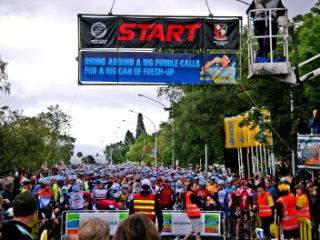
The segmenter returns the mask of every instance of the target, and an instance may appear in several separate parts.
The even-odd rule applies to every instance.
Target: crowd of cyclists
[[[236,235],[238,239],[241,222],[248,209],[258,209],[258,196],[257,185],[263,183],[275,203],[279,196],[278,185],[287,184],[289,191],[296,195],[296,185],[304,186],[303,192],[309,200],[310,210],[312,206],[312,198],[318,198],[319,188],[319,181],[313,183],[308,179],[286,176],[281,178],[260,173],[252,178],[247,179],[228,169],[224,171],[217,169],[207,172],[185,169],[160,167],[156,169],[152,167],[147,167],[115,165],[80,165],[76,167],[69,167],[64,165],[51,168],[51,170],[44,168],[36,174],[26,173],[21,176],[6,176],[0,185],[3,189],[0,193],[3,197],[2,208],[9,212],[15,197],[18,193],[25,191],[31,191],[38,201],[38,218],[31,225],[35,239],[39,236],[47,220],[51,221],[52,231],[59,228],[61,212],[68,210],[128,210],[135,194],[141,191],[141,183],[143,179],[149,179],[151,183],[150,191],[158,198],[162,210],[186,210],[185,196],[187,192],[186,188],[189,182],[195,182],[198,186],[196,193],[202,204],[201,211],[223,211],[226,218],[227,228],[227,238],[234,237],[231,232],[230,219],[231,215],[236,214]],[[250,239],[253,237],[250,228]],[[317,193],[313,196],[313,188]]]

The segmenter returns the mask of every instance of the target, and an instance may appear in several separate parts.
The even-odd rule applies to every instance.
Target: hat
[[[146,186],[150,187],[151,186],[151,182],[147,179],[144,179],[141,184],[141,186]]]
[[[282,185],[278,185],[280,186],[278,187],[280,192],[283,191],[289,191],[288,185],[286,184],[280,184]]]
[[[5,211],[5,210],[0,208],[0,216],[8,215],[9,213]]]
[[[257,188],[264,188],[265,189],[266,188],[265,183],[262,182],[262,183],[257,184]]]
[[[307,187],[312,187],[313,186],[313,182],[309,182],[307,185]]]

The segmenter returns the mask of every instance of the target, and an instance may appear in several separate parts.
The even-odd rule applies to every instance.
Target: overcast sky
[[[70,134],[77,139],[77,144],[103,145],[122,140],[127,129],[135,133],[135,126],[123,122],[124,119],[133,123],[137,123],[137,116],[129,111],[130,109],[142,113],[150,118],[158,128],[160,123],[167,120],[168,115],[159,104],[144,98],[138,97],[139,93],[152,98],[157,98],[157,87],[147,86],[143,87],[139,86],[77,86],[78,70],[76,59],[77,53],[77,13],[106,14],[110,11],[113,0],[0,0],[0,52],[2,59],[10,63],[7,68],[12,92],[9,96],[0,96],[0,106],[8,106],[13,110],[24,110],[24,115],[33,116],[45,110],[48,106],[57,104],[73,118]],[[205,0],[117,0],[113,9],[113,14],[169,15],[187,15],[208,16],[208,11]],[[244,16],[247,6],[235,0],[208,0],[212,15],[227,16]],[[283,0],[284,5],[289,9],[289,17],[307,13],[318,0]],[[154,132],[151,123],[145,118],[146,129],[148,133]],[[165,99],[157,99],[167,105],[170,105]],[[242,0],[250,4],[249,0]]]

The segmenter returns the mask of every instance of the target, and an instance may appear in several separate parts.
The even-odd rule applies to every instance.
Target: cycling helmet
[[[47,180],[46,180],[44,184],[47,185],[51,185],[52,184],[51,181]]]
[[[247,185],[248,183],[248,181],[246,180],[241,180],[240,185]]]
[[[140,187],[136,187],[135,192],[136,193],[137,193],[141,192],[141,188]]]
[[[76,182],[76,184],[78,184],[80,186],[84,185],[83,184],[81,180],[79,178]]]
[[[72,191],[75,192],[79,192],[79,186],[76,184],[75,183],[72,187]]]
[[[225,184],[225,181],[221,180],[218,182],[218,184],[223,185]]]
[[[204,186],[208,183],[207,182],[203,180],[199,182],[199,185]]]
[[[64,179],[65,178],[62,177],[58,178],[57,183],[62,183],[60,184],[64,183]]]
[[[129,189],[129,186],[126,184],[125,184],[121,187],[124,189]]]
[[[232,178],[229,177],[226,181],[226,183],[231,183],[232,182]]]
[[[32,182],[28,179],[24,179],[23,181],[22,179],[22,184],[25,185],[31,184],[29,183]]]
[[[182,187],[182,183],[179,179],[176,183],[176,185],[179,189],[180,188]]]

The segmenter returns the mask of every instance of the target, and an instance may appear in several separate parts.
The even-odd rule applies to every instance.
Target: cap
[[[283,191],[289,191],[289,186],[285,184],[280,184],[282,185],[278,185],[280,186],[278,187],[280,192]]]
[[[307,185],[307,187],[312,187],[313,186],[313,182],[309,182]]]
[[[264,188],[265,189],[266,188],[265,183],[262,182],[262,183],[257,184],[257,188]]]
[[[149,186],[150,187],[151,186],[151,182],[147,179],[144,179],[141,184],[143,186]]]

